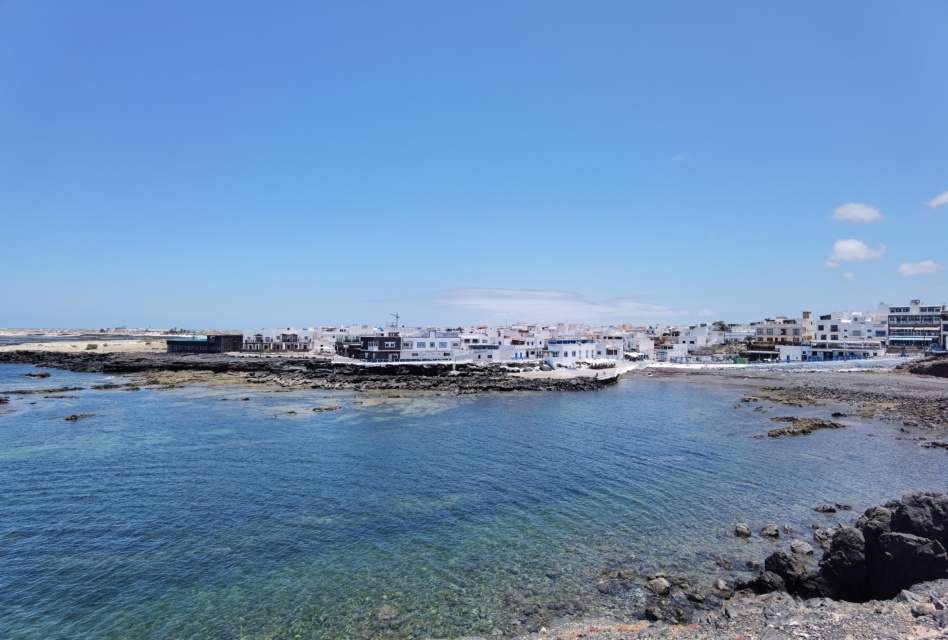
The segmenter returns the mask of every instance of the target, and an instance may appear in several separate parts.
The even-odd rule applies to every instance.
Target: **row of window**
[[[437,342],[415,341],[413,346],[413,341],[405,341],[403,344],[403,349],[413,349],[411,348],[420,349],[430,348],[447,349],[448,347],[448,342]],[[451,342],[451,348],[457,349],[461,347],[459,342]]]

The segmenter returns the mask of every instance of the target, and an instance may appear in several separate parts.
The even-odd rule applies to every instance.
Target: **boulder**
[[[784,551],[776,551],[766,558],[764,565],[765,573],[770,572],[780,577],[786,585],[786,590],[792,593],[795,592],[797,584],[806,574],[806,568],[798,561],[790,557]]]
[[[817,542],[824,551],[829,551],[833,538],[839,529],[831,527],[832,528],[818,529],[814,531],[813,536],[814,541]]]
[[[904,589],[921,582],[942,578],[948,575],[948,555],[939,541],[905,533],[891,532],[880,535],[879,542],[882,553],[876,555],[868,597],[879,599],[886,599],[894,597]]]
[[[761,531],[761,536],[775,539],[780,537],[779,528],[774,524],[769,524],[764,527]]]
[[[865,539],[861,530],[851,527],[842,527],[833,538],[829,550],[820,562],[820,568],[822,572],[829,580],[843,599],[859,601],[865,588],[868,572],[866,561]]]
[[[671,585],[669,581],[663,577],[659,577],[648,581],[647,588],[653,593],[659,596],[665,596],[669,594],[671,587]]]
[[[812,555],[814,552],[814,548],[809,543],[802,541],[796,540],[791,542],[791,549],[792,553],[802,555]]]
[[[751,530],[748,524],[744,523],[740,523],[735,526],[734,534],[738,537],[744,538],[748,538],[752,536]]]
[[[944,546],[948,543],[948,495],[932,493],[914,493],[903,496],[899,506],[892,515],[892,530],[938,541]]]

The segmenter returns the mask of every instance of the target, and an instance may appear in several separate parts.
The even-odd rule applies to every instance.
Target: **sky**
[[[418,2],[0,1],[0,326],[237,328],[385,323],[397,313],[405,326],[572,322],[619,324],[745,322],[803,312],[858,311],[916,299],[939,305],[948,299],[948,4],[940,0],[909,2],[569,2],[549,1]]]

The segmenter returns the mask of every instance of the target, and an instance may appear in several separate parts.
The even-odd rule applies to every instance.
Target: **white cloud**
[[[831,216],[835,219],[858,223],[872,222],[884,219],[884,216],[875,208],[863,203],[847,203],[837,208]]]
[[[458,308],[476,310],[495,320],[547,322],[564,321],[587,322],[628,322],[641,323],[657,321],[684,315],[688,312],[676,311],[663,305],[632,297],[611,299],[600,303],[587,300],[578,294],[564,291],[473,288],[447,290],[433,298],[435,303]]]
[[[701,317],[714,317],[718,315],[715,311],[707,309],[703,309],[698,311],[697,315]]]
[[[843,273],[843,277],[847,280],[851,281],[855,280],[856,277],[854,273],[850,272]]]
[[[936,263],[932,260],[925,260],[918,263],[910,263],[906,262],[901,264],[898,269],[900,274],[903,276],[912,276],[924,274],[935,273],[945,268],[944,266]]]
[[[883,243],[878,247],[874,249],[869,247],[860,240],[852,239],[838,240],[834,246],[833,251],[825,265],[829,267],[838,267],[841,262],[872,260],[881,258],[886,252],[886,247]]]
[[[927,203],[929,207],[934,208],[947,204],[948,204],[948,191],[945,191],[931,200]]]

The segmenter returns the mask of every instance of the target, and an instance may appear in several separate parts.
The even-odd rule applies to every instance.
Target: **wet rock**
[[[809,543],[802,541],[796,540],[791,542],[791,549],[792,553],[800,555],[812,555],[814,552],[814,548]]]
[[[647,619],[654,621],[664,621],[670,624],[686,624],[691,622],[694,609],[694,604],[682,595],[676,594],[667,599],[657,600],[652,600],[646,607],[644,612]]]
[[[390,605],[386,604],[376,610],[374,618],[375,618],[376,626],[381,629],[397,629],[400,625],[398,618],[398,611]]]
[[[829,550],[833,537],[837,533],[838,528],[831,527],[829,528],[817,529],[813,534],[814,541],[825,551]]]
[[[832,514],[837,512],[836,508],[829,504],[821,504],[814,508],[815,511],[826,514]]]
[[[751,530],[748,524],[744,523],[740,523],[735,526],[734,534],[738,537],[744,538],[748,538],[752,536]]]
[[[768,556],[765,562],[765,573],[770,572],[780,577],[783,581],[788,591],[794,592],[798,583],[801,581],[806,574],[806,569],[803,564],[794,558],[792,558],[782,551],[777,551]]]
[[[848,511],[852,510],[853,507],[849,504],[846,503],[836,502],[835,505],[838,509],[844,511]]]
[[[76,421],[84,419],[95,416],[95,413],[80,413],[78,414],[73,414],[68,416],[63,419],[66,421]]]
[[[20,377],[27,378],[36,379],[40,379],[49,378],[51,374],[48,372],[42,371],[44,372],[32,372],[28,373],[20,374]]]
[[[665,577],[658,577],[651,580],[649,580],[646,586],[651,592],[659,596],[664,596],[670,594],[671,584]]]
[[[816,430],[825,429],[836,429],[843,428],[846,426],[827,420],[818,418],[776,417],[771,421],[780,422],[790,422],[791,426],[771,430],[767,432],[767,436],[771,438],[777,438],[787,436],[810,435]]]
[[[780,536],[779,528],[774,524],[769,524],[762,528],[760,535],[764,537],[775,539],[779,538]]]
[[[737,590],[748,589],[758,594],[763,594],[778,591],[782,592],[786,590],[786,583],[782,577],[770,571],[765,571],[752,580],[738,582],[735,588]]]

